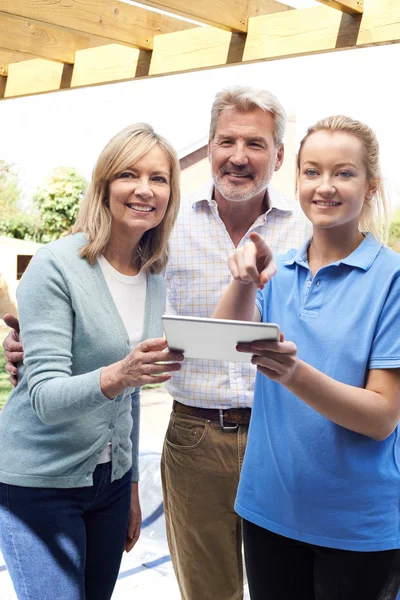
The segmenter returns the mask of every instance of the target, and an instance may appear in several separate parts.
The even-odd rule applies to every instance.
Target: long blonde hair
[[[359,230],[364,233],[370,232],[379,242],[386,244],[390,219],[390,207],[384,187],[381,173],[378,141],[374,132],[364,123],[342,115],[337,115],[322,119],[308,129],[306,134],[301,141],[297,157],[297,168],[299,173],[301,151],[307,139],[314,133],[318,131],[344,132],[355,136],[361,141],[364,151],[364,164],[366,169],[368,182],[377,188],[371,200],[365,201],[360,215]]]
[[[108,205],[109,185],[121,172],[130,167],[141,158],[152,148],[158,144],[169,161],[170,165],[170,196],[166,212],[164,217],[158,226],[145,232],[139,244],[138,253],[139,264],[141,270],[153,273],[160,273],[164,270],[168,260],[168,241],[179,211],[180,197],[180,173],[179,162],[175,151],[169,142],[161,136],[155,133],[151,126],[145,123],[137,123],[127,127],[115,135],[104,148],[99,157],[93,171],[92,179],[81,205],[79,213],[73,229],[73,233],[82,232],[87,236],[87,243],[81,250],[81,256],[93,265],[98,257],[103,253],[110,239],[112,217]]]

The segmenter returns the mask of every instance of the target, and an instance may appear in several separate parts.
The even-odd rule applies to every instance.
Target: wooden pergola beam
[[[10,52],[22,52],[40,58],[58,61],[65,63],[73,64],[76,50],[110,44],[110,39],[100,37],[52,25],[48,25],[42,22],[16,16],[0,11],[0,26],[1,36],[0,43],[2,48]]]
[[[76,87],[86,85],[94,85],[100,83],[112,81],[119,81],[134,78],[140,74],[144,64],[146,75],[150,58],[151,53],[145,51],[116,44],[78,51],[75,53],[75,62],[72,75],[71,83],[71,87]]]
[[[231,31],[246,32],[249,18],[261,15],[293,10],[291,7],[276,0],[160,0],[140,0],[141,4],[180,15],[211,26]]]
[[[55,25],[82,33],[109,39],[109,43],[116,42],[124,43],[146,49],[153,48],[153,36],[193,28],[192,24],[148,10],[113,0],[71,0],[67,2],[60,0],[47,1],[35,0],[0,0],[0,11],[25,18],[43,22],[49,25]]]
[[[312,8],[293,11],[289,13],[263,16],[251,19],[243,57],[243,61],[250,61],[271,60],[291,56],[298,56],[342,49],[358,48],[376,45],[400,42],[400,2],[396,0],[365,0],[363,14],[358,16],[351,16],[321,5]]]
[[[0,74],[0,99],[4,98],[6,85],[7,79],[7,77]]]
[[[0,47],[0,76],[7,76],[8,72],[8,66],[13,63],[18,62],[29,60],[36,58],[36,56],[25,53],[8,51]]]
[[[33,61],[10,62],[5,96],[23,95],[62,88],[133,79],[143,76],[156,76],[170,73],[185,72],[247,62],[274,60],[280,58],[400,42],[400,0],[364,0],[364,11],[362,15],[351,15],[340,12],[322,4],[310,9],[294,10],[250,18],[248,33],[229,32],[220,28],[201,27],[154,37],[154,51],[146,51],[120,44],[110,43],[109,39],[75,32],[56,26],[45,26],[39,22],[0,13],[1,45],[10,53],[20,52],[35,55],[42,51],[42,59],[51,59],[66,64],[56,67],[43,61],[36,64],[40,89],[31,74]],[[4,26],[5,17],[12,20],[14,24],[10,31]],[[96,44],[100,48],[98,52],[92,49]],[[36,0],[43,3],[50,0]]]
[[[317,1],[330,7],[341,11],[350,14],[363,14],[363,4],[364,4],[363,0],[317,0]]]
[[[150,66],[149,75],[152,75],[205,68],[219,64],[226,64],[229,52],[232,36],[231,32],[211,27],[199,27],[189,31],[173,33],[162,36],[156,36]]]
[[[63,87],[63,79],[65,71],[70,67],[61,63],[42,59],[36,59],[27,61],[15,63],[9,65],[9,74],[7,78],[4,96],[5,98],[23,95],[33,93],[38,93],[55,90],[59,89]]]

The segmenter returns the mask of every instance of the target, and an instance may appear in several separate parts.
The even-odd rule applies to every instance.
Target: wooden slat
[[[10,64],[9,69],[4,97],[18,96],[35,93],[56,90],[61,88],[64,71],[64,66],[62,63],[40,59],[36,59],[27,61]]]
[[[69,30],[69,29],[51,25],[47,25],[39,21],[14,16],[10,14],[0,12],[0,30],[1,34],[0,43],[2,48],[12,52],[23,52],[41,58],[59,61],[67,63],[74,63],[74,51],[111,43],[109,39]]]
[[[162,34],[194,27],[189,23],[121,2],[110,0],[46,0],[0,0],[0,10],[5,12],[86,33],[108,38],[110,44],[114,41],[121,42],[147,49],[151,49],[153,45],[153,35]]]
[[[94,84],[111,81],[118,81],[135,77],[136,76],[141,53],[139,49],[131,48],[115,44],[76,52],[75,59],[75,63],[71,83],[71,87]]]
[[[0,74],[0,99],[4,98],[6,85],[7,79],[7,77]]]
[[[324,6],[319,6],[312,8],[293,11],[289,13],[272,15],[250,19],[248,33],[243,60],[270,60],[288,56],[294,56],[347,48],[368,46],[380,44],[400,42],[400,2],[396,0],[365,0],[363,16],[354,17]]]
[[[0,47],[0,74],[7,77],[8,70],[8,66],[10,63],[19,62],[36,58],[35,56],[18,52],[11,52]]]
[[[186,32],[173,33],[155,37],[154,44],[149,73],[151,75],[175,72],[226,64],[227,58],[229,51],[232,33],[223,30],[210,27],[200,27]]]
[[[363,0],[316,0],[319,2],[328,6],[349,14],[362,14],[363,10]]]
[[[215,27],[233,31],[239,31],[243,32],[247,31],[248,19],[251,17],[285,11],[292,11],[292,8],[276,0],[154,0],[140,0],[140,3],[156,8],[178,14]]]
[[[396,0],[364,0],[364,11],[362,15],[352,16],[322,5],[309,9],[298,10],[250,18],[248,34],[227,32],[221,29],[201,27],[186,31],[156,36],[150,71],[151,75],[213,67],[235,62],[247,61],[274,60],[282,57],[302,55],[348,48],[400,42],[400,2]],[[100,40],[105,43],[106,38],[84,35],[82,48],[75,44],[81,37],[72,38],[69,30],[54,26],[50,27],[30,20],[5,15],[10,19],[19,19],[20,27],[29,30],[23,34],[15,27],[10,31],[3,27],[5,14],[0,14],[1,45],[11,51],[21,51],[34,53],[44,47],[51,57],[57,54],[57,59],[72,64],[74,60],[73,51],[88,48]],[[35,93],[44,89],[56,89],[69,86],[73,77],[72,69],[64,67],[61,82],[58,70],[52,81],[44,83],[45,75],[37,76],[42,88],[36,83],[36,77],[22,76],[21,81],[25,85],[14,88],[18,94]],[[96,63],[97,77],[103,77],[102,81],[120,77],[128,72],[128,58],[120,70],[105,60]],[[9,96],[14,85],[10,73],[5,93]],[[139,57],[135,77],[148,74],[145,68],[139,73],[138,69],[141,62]],[[90,79],[83,77],[78,85],[90,84]],[[9,65],[14,68],[30,63],[20,62]],[[5,38],[10,46],[14,39],[14,45],[11,49],[3,43]],[[143,51],[146,63],[151,53]],[[22,49],[19,45],[19,40],[25,40]],[[67,4],[74,0],[61,0]],[[51,0],[36,0],[43,3]],[[29,34],[32,39],[29,46]],[[246,39],[244,51],[242,45]],[[48,41],[43,47],[42,41]],[[51,37],[48,28],[53,32]],[[44,27],[46,35],[41,31]]]

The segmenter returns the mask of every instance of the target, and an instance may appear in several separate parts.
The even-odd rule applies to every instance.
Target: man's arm
[[[7,361],[5,367],[6,372],[9,374],[9,382],[15,387],[18,382],[18,363],[22,362],[24,357],[23,351],[23,347],[20,341],[19,332],[20,332],[18,319],[11,314],[6,314],[3,318],[6,325],[12,329],[3,341],[4,355]]]

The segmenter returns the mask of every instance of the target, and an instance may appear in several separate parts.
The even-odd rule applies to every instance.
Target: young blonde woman
[[[356,600],[388,600],[396,598],[400,577],[400,453],[398,424],[400,416],[400,256],[384,246],[380,235],[384,206],[377,139],[367,125],[341,116],[326,118],[310,128],[302,141],[298,157],[299,202],[313,226],[312,238],[300,248],[277,258],[277,273],[269,246],[256,234],[229,259],[234,280],[216,308],[215,317],[279,323],[282,333],[280,342],[259,342],[239,347],[252,352],[258,369],[253,410],[246,453],[235,508],[244,520],[245,557],[252,600]]]
[[[172,146],[144,123],[125,128],[106,145],[98,160],[72,235],[52,243],[39,250],[31,262],[18,288],[18,300],[24,356],[20,380],[0,414],[0,545],[19,600],[107,600],[111,597],[124,548],[129,552],[139,536],[141,516],[138,495],[138,443],[139,387],[145,383],[166,381],[170,376],[160,361],[169,360],[168,371],[179,370],[182,354],[164,352],[166,345],[161,336],[161,316],[164,309],[164,286],[162,274],[168,258],[168,240],[179,209],[179,164]]]

